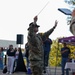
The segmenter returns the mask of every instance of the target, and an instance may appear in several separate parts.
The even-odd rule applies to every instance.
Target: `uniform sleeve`
[[[72,16],[71,25],[75,23],[75,17],[73,17]]]
[[[70,30],[73,35],[75,35],[75,17],[72,17],[72,19],[70,25]]]
[[[51,28],[51,29],[46,32],[45,31],[45,36],[50,36],[48,35],[52,34],[52,32],[53,32],[55,28]]]
[[[50,34],[51,35],[55,28],[55,27],[52,28],[47,31],[48,32],[43,33],[42,38],[42,39],[46,39],[47,36],[48,38]]]

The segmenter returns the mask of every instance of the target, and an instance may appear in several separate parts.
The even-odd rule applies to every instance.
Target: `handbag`
[[[6,65],[3,69],[3,73],[6,73],[7,71],[7,67]]]

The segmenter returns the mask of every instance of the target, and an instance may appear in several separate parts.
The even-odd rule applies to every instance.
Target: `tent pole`
[[[59,46],[59,41],[58,43],[58,49],[56,53],[56,58],[55,69],[55,74],[53,75],[56,75],[57,63],[58,54]]]

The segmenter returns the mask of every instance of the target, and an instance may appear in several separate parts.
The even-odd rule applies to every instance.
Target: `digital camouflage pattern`
[[[73,35],[75,35],[75,8],[72,13],[72,17],[70,25],[70,30]]]
[[[70,30],[73,35],[75,35],[75,17],[73,17],[71,21],[70,28]]]
[[[30,64],[32,72],[33,75],[42,75],[43,68],[44,64],[44,53],[43,44],[43,40],[53,32],[56,26],[56,25],[48,31],[42,34],[43,33],[38,33],[37,35],[34,31],[34,25],[31,25],[28,30],[28,38],[27,36],[28,40],[29,48],[30,48],[29,52],[29,56]]]

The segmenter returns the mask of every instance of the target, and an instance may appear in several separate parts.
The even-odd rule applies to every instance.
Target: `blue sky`
[[[49,2],[47,6],[44,9],[38,16],[38,21],[36,22],[40,25],[39,32],[44,32],[48,30],[54,26],[55,20],[59,21],[58,22],[58,25],[54,32],[50,35],[51,40],[52,39],[55,39],[59,37],[68,36],[72,36],[72,35],[69,30],[69,25],[67,25],[67,21],[66,20],[67,16],[62,13],[58,11],[58,8],[68,8],[68,6],[65,2],[64,4],[64,0],[0,0],[0,39],[9,40],[16,40],[16,35],[19,34],[23,34],[24,36],[24,44],[26,43],[27,39],[27,33],[28,33],[27,29],[29,25],[29,23],[33,21],[34,16],[36,16],[42,9],[47,3],[48,2]]]

